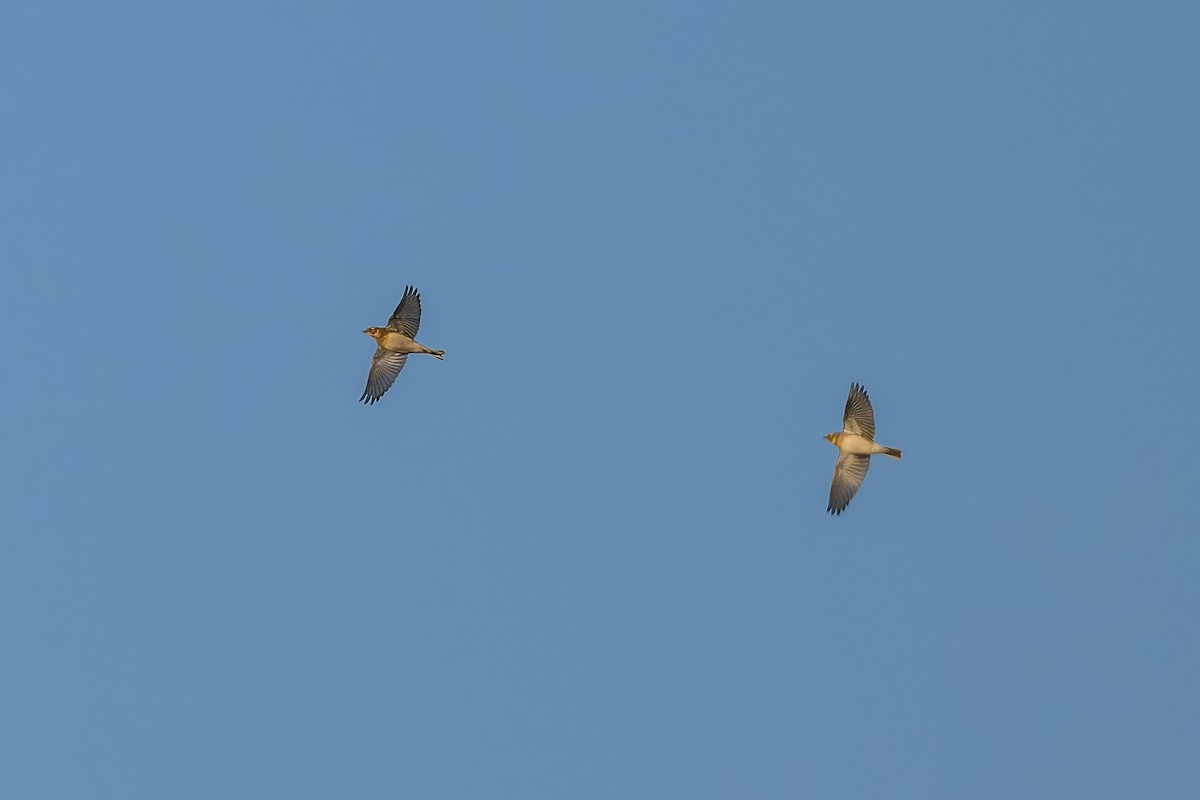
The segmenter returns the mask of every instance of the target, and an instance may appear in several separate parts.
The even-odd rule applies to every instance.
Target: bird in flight
[[[874,441],[875,427],[873,408],[865,388],[856,383],[852,383],[844,411],[842,431],[827,434],[825,438],[840,449],[832,480],[827,511],[836,516],[844,511],[862,484],[868,471],[872,454],[881,453],[897,459],[901,459],[901,450],[881,445]]]
[[[408,286],[400,302],[393,313],[386,327],[368,327],[362,332],[375,339],[378,345],[374,355],[365,389],[359,400],[372,405],[387,392],[404,366],[408,355],[414,353],[425,353],[443,361],[444,351],[427,348],[415,340],[420,323],[421,313],[421,303],[419,293],[415,287]]]

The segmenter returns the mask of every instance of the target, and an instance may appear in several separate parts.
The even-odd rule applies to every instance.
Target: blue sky
[[[0,782],[5,796],[28,798],[727,798],[1193,798],[1200,789],[1200,730],[1195,423],[1200,337],[1200,116],[1195,101],[1199,12],[1189,3],[316,3],[14,3],[3,12],[3,362],[0,590]],[[836,428],[852,380],[871,390],[881,442],[904,448],[904,461],[880,460],[843,516],[824,513],[835,451],[820,437]],[[380,404],[358,405],[374,344],[359,331],[385,322],[407,283],[424,295],[423,343],[447,350],[445,362],[415,356]]]

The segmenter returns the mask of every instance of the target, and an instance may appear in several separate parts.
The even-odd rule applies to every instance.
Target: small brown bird
[[[901,450],[881,445],[874,441],[875,429],[873,409],[865,388],[856,383],[852,383],[844,412],[844,429],[840,432],[828,433],[825,438],[838,447],[839,451],[831,486],[827,511],[835,515],[842,513],[862,484],[868,471],[872,454],[881,453],[897,459],[901,459]]]
[[[378,344],[361,401],[371,405],[379,400],[389,389],[404,366],[408,355],[414,353],[426,353],[442,361],[445,351],[430,349],[415,341],[421,319],[421,303],[419,294],[416,288],[409,285],[385,328],[369,327],[362,332],[376,340]]]

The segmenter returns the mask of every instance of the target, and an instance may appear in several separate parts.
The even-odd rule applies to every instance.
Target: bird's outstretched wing
[[[840,453],[836,464],[831,486],[827,511],[835,515],[840,514],[848,505],[863,482],[868,471],[870,463],[870,456],[845,453]]]
[[[414,287],[408,285],[401,300],[390,319],[388,324],[388,328],[398,331],[411,338],[415,338],[420,324],[421,314],[421,303],[418,290]]]
[[[378,347],[375,353],[365,388],[360,400],[369,405],[379,400],[389,389],[404,366],[407,358],[407,353],[398,353]]]
[[[843,423],[846,431],[864,436],[874,441],[875,425],[873,410],[865,388],[856,383],[852,383],[844,412]]]

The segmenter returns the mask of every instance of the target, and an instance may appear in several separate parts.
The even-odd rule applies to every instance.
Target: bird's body
[[[866,437],[859,434],[844,432],[829,434],[830,440],[841,452],[856,455],[871,455],[880,453],[900,458],[900,451],[892,448],[881,445]]]
[[[870,465],[870,455],[883,454],[897,459],[901,459],[901,450],[882,445],[874,441],[875,427],[873,409],[865,388],[855,383],[851,385],[843,417],[843,431],[826,434],[826,439],[840,449],[831,486],[827,511],[836,515],[844,511],[864,480]]]
[[[376,339],[379,347],[392,352],[408,354],[417,353],[424,353],[432,355],[439,359],[443,359],[444,351],[432,350],[417,342],[412,338],[402,333],[384,328],[368,328],[364,332]]]
[[[368,327],[362,331],[376,340],[377,344],[366,386],[360,400],[369,404],[376,402],[387,392],[404,366],[409,354],[422,353],[431,355],[443,361],[444,351],[428,348],[415,340],[421,317],[421,305],[419,293],[414,287],[408,286],[386,327]]]

